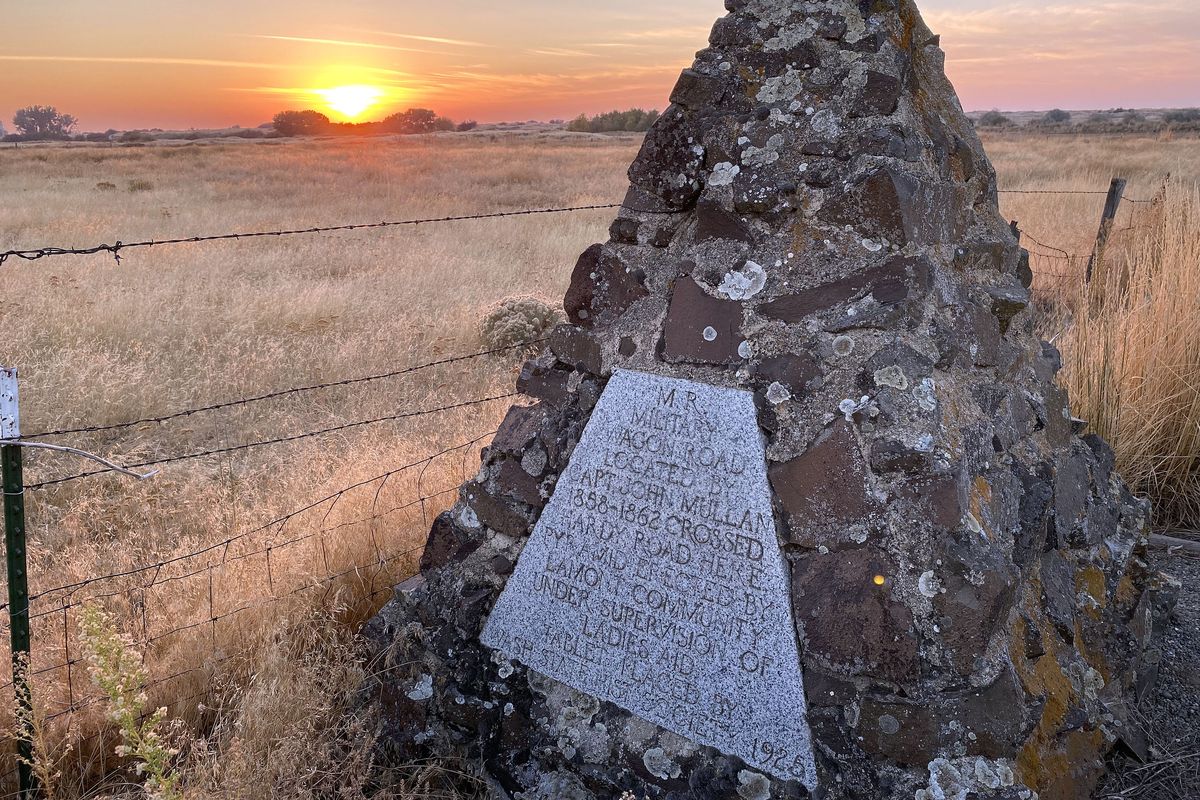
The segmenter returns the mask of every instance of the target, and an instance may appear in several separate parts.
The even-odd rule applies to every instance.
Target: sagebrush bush
[[[135,179],[129,181],[127,185],[128,191],[132,193],[147,191],[151,191],[154,187],[150,181],[142,179]]]
[[[97,183],[95,188],[100,191],[112,191],[117,188],[116,184],[108,181],[101,181]]]
[[[561,319],[556,309],[548,303],[538,298],[525,296],[505,299],[488,311],[481,323],[481,338],[486,348],[495,349],[512,347],[541,338]]]
[[[167,710],[164,706],[149,712],[149,699],[144,688],[150,680],[141,655],[135,651],[133,641],[119,633],[111,616],[97,605],[85,606],[82,617],[83,647],[92,680],[101,690],[108,707],[108,717],[118,729],[122,742],[116,749],[117,757],[133,759],[135,773],[143,780],[143,787],[147,796],[156,800],[180,800],[179,777],[173,769],[178,750],[170,746],[166,733]]]

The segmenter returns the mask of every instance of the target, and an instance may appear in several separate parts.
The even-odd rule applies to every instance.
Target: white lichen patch
[[[835,338],[833,342],[833,350],[836,355],[840,357],[846,357],[852,354],[855,348],[855,342],[853,338],[849,336],[843,335]]]
[[[765,270],[761,265],[749,259],[742,268],[726,273],[718,287],[718,292],[721,296],[733,300],[744,300],[755,296],[765,288],[767,277]]]
[[[744,359],[750,359],[753,355],[753,347],[749,341],[744,341],[739,344],[738,351],[739,356]]]
[[[870,397],[864,395],[860,400],[856,401],[849,398],[843,400],[838,404],[838,409],[843,415],[847,421],[853,421],[853,416],[867,407],[870,403]]]
[[[649,773],[663,780],[677,778],[681,772],[680,766],[670,759],[661,747],[655,747],[645,752],[642,759],[645,767]]]
[[[826,109],[813,114],[811,118],[811,124],[813,131],[829,139],[834,139],[840,135],[842,131],[837,115],[830,110]]]
[[[458,522],[464,527],[468,529],[476,529],[480,527],[480,522],[477,516],[471,507],[464,504],[461,508],[458,515]]]
[[[913,397],[921,408],[927,411],[935,411],[937,407],[935,388],[936,388],[933,378],[924,378],[913,390]]]
[[[768,388],[766,395],[768,401],[774,405],[778,405],[789,400],[792,396],[787,387],[778,382],[773,382]]]
[[[893,735],[899,732],[901,727],[899,721],[893,715],[885,714],[879,717],[878,722],[879,730],[886,735]]]
[[[804,90],[803,73],[789,65],[783,75],[767,79],[757,93],[756,98],[760,103],[771,105],[787,103],[799,97]]]
[[[740,166],[727,162],[716,163],[707,183],[711,186],[719,187],[731,185],[741,170]]]
[[[417,702],[422,702],[433,697],[433,683],[431,674],[422,674],[415,685],[407,692],[406,696],[410,699]]]
[[[712,342],[716,340],[718,336],[718,333],[715,328],[711,326],[706,326],[702,332],[703,339],[708,342]]]
[[[770,780],[764,775],[748,770],[741,770],[738,775],[737,795],[744,800],[769,800],[771,793]]]
[[[861,240],[861,245],[867,250],[874,253],[879,252],[883,249],[883,244],[870,238]]]
[[[1011,762],[1003,759],[992,760],[981,757],[966,757],[953,759],[937,758],[928,765],[930,776],[927,788],[918,790],[915,795],[915,800],[966,800],[967,796],[1009,788],[1017,785]],[[1029,800],[1036,800],[1037,794],[1023,787],[1015,796]]]
[[[779,149],[784,145],[785,140],[782,134],[773,134],[763,147],[748,146],[742,153],[741,160],[744,165],[751,166],[764,166],[777,162],[780,157]]]
[[[902,391],[908,388],[909,384],[909,380],[901,368],[897,365],[886,367],[874,372],[874,380],[877,386],[882,387],[889,387]]]
[[[940,581],[934,571],[930,570],[921,574],[918,580],[918,588],[920,592],[924,597],[932,599],[940,593],[945,591]]]

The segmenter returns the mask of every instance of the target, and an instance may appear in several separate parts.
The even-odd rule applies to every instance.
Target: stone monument
[[[522,370],[518,388],[537,402],[512,407],[457,504],[434,523],[418,574],[368,627],[381,677],[367,687],[386,721],[380,744],[384,759],[461,755],[481,763],[496,797],[529,800],[842,798],[940,800],[1087,800],[1113,745],[1143,746],[1129,709],[1155,676],[1154,632],[1171,597],[1144,559],[1146,510],[1114,473],[1111,449],[1070,416],[1066,394],[1055,382],[1059,354],[1032,334],[1029,260],[998,211],[995,175],[943,72],[943,54],[910,0],[726,0],[727,9],[629,171],[631,186],[607,243],[589,248],[576,265],[564,303],[569,320]]]

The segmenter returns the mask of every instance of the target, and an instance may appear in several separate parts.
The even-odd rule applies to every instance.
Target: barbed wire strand
[[[354,490],[386,479],[397,474],[422,466],[431,461],[452,453],[468,449],[495,434],[494,430],[477,435],[472,439],[425,456],[421,458],[372,477],[360,480],[256,527],[187,553],[181,554],[133,568],[57,586],[30,594],[30,604],[52,594],[73,592],[101,581],[130,577],[162,569],[173,564],[219,550],[229,548],[232,544],[285,523],[289,520],[323,505]]]
[[[148,424],[159,424],[204,413],[213,412],[304,393],[386,380],[441,366],[458,363],[542,344],[548,341],[548,336],[512,345],[452,356],[374,375],[343,379],[274,391],[259,395],[202,406],[169,413],[111,424],[52,430],[24,435],[17,438],[24,440],[87,433],[107,432]]]
[[[112,254],[119,264],[121,258],[120,253],[124,250],[218,241],[238,240],[269,237],[280,237],[346,231],[353,231],[474,220],[479,220],[597,210],[606,210],[622,208],[622,203],[610,204],[597,204],[460,215],[367,223],[360,223],[265,231],[259,231],[124,242],[119,240],[112,244],[103,243],[82,248],[47,247],[9,250],[0,253],[0,266],[11,258],[32,261],[50,257],[70,255]],[[644,212],[640,213],[676,213],[672,212]]]
[[[433,408],[402,412],[364,420],[355,421],[321,429],[270,439],[160,458],[126,465],[129,469],[137,469],[238,452],[260,447],[292,442],[364,426],[434,414],[521,396],[517,391],[445,405]],[[96,469],[26,485],[26,490],[38,490],[111,472],[111,469]]]

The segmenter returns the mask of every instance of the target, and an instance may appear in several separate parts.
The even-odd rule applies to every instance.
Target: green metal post
[[[0,461],[4,499],[5,537],[11,641],[13,681],[17,716],[19,785],[22,800],[32,800],[36,795],[35,779],[32,768],[33,751],[32,732],[32,696],[28,678],[31,645],[22,456],[22,448],[18,446],[0,446]],[[20,435],[16,369],[0,369],[0,439],[16,440]]]

